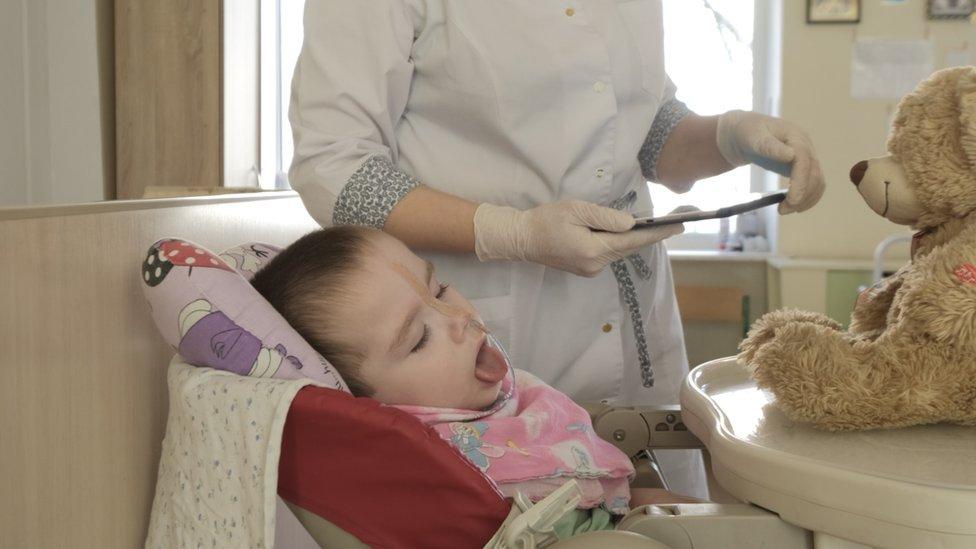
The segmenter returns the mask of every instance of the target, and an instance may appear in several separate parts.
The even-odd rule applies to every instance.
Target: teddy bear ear
[[[965,154],[969,162],[971,171],[976,175],[976,67],[970,67],[960,78],[957,83],[960,108],[960,115],[961,143]]]

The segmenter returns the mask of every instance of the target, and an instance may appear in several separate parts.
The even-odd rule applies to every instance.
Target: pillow
[[[233,247],[218,256],[202,246],[181,239],[169,238],[157,241],[150,247],[142,264],[142,287],[154,320],[164,339],[190,364],[229,371],[240,375],[289,379],[310,378],[329,387],[348,392],[348,388],[336,370],[300,336],[270,304],[248,283],[254,274],[281,250],[276,247],[259,243],[248,243]]]

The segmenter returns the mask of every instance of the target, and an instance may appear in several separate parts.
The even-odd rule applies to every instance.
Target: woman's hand
[[[723,157],[734,167],[753,163],[790,178],[789,188],[786,200],[779,205],[780,214],[804,211],[817,203],[823,194],[825,185],[818,159],[811,140],[799,126],[781,119],[746,111],[734,110],[719,116],[716,134],[716,142]]]
[[[475,249],[479,260],[515,260],[530,261],[550,266],[582,276],[593,277],[600,273],[607,264],[626,257],[651,244],[683,232],[683,224],[633,230],[635,219],[629,213],[579,200],[568,200],[540,206],[525,211],[484,203],[479,206],[474,215]]]

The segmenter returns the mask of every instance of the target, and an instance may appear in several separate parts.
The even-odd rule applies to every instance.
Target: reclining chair
[[[338,375],[246,281],[279,250],[259,243],[241,245],[216,255],[190,242],[167,238],[152,245],[141,266],[145,293],[160,332],[179,354],[173,361],[255,377],[316,380],[295,394],[284,422],[277,482],[278,493],[321,547],[533,547],[538,546],[670,549],[751,548],[976,547],[976,430],[943,425],[878,433],[829,434],[789,423],[734,359],[715,360],[692,371],[681,393],[682,408],[614,408],[603,403],[586,404],[597,433],[632,457],[639,472],[633,486],[660,487],[665,485],[653,459],[653,449],[708,447],[718,482],[742,503],[644,506],[633,510],[611,532],[592,532],[557,542],[550,528],[553,522],[575,505],[573,486],[567,485],[534,505],[523,498],[506,501],[487,478],[452,446],[413,416],[366,398],[353,398]]]

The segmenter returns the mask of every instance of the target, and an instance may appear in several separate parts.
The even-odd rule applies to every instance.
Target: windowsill
[[[743,252],[712,250],[674,250],[668,249],[668,256],[671,261],[708,261],[731,262],[768,262],[773,256],[770,252]]]
[[[872,259],[848,259],[842,258],[832,259],[806,258],[783,256],[767,252],[741,252],[710,250],[669,250],[667,255],[672,262],[704,261],[723,262],[761,262],[779,270],[787,269],[798,270],[835,270],[872,271],[874,266]],[[895,271],[906,263],[908,259],[893,258],[885,260],[883,266],[885,271]]]
[[[769,258],[769,265],[776,269],[811,270],[831,270],[872,271],[875,263],[870,259],[846,259],[842,258],[832,259],[807,258],[780,256],[773,256]],[[887,271],[894,271],[903,266],[910,260],[906,258],[891,258],[883,261],[883,268]]]

